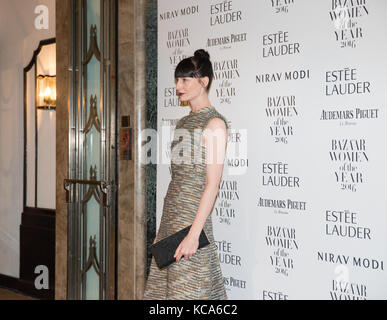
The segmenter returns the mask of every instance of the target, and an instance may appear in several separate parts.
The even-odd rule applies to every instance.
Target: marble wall
[[[157,0],[147,0],[146,5],[146,127],[157,130],[157,20]],[[148,164],[146,167],[146,209],[147,231],[147,268],[146,273],[148,276],[151,259],[150,246],[153,242],[156,235],[156,194],[157,172],[157,164]]]

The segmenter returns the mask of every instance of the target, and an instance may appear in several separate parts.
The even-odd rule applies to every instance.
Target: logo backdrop
[[[227,118],[231,127],[222,181],[212,216],[224,281],[229,299],[387,299],[387,224],[386,203],[387,121],[385,114],[387,62],[387,18],[387,3],[383,1],[296,0],[260,1],[158,0],[158,128],[159,140],[157,186],[157,225],[161,217],[163,202],[170,179],[170,143],[177,120],[189,113],[189,107],[181,107],[176,93],[173,75],[177,63],[201,47],[210,53],[215,73],[210,99],[215,108]]]

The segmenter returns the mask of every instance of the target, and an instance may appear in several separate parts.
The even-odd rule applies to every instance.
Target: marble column
[[[57,76],[56,80],[57,92],[56,123],[56,220],[56,246],[55,269],[55,299],[63,300],[67,298],[67,239],[68,229],[67,206],[63,184],[64,179],[68,177],[68,145],[69,123],[69,107],[68,102],[69,98],[68,94],[69,86],[69,74],[68,70],[69,66],[70,30],[70,0],[56,0],[56,64]]]
[[[146,139],[141,135],[146,123],[146,110],[145,27],[145,8],[146,0],[118,0],[118,124],[122,116],[130,116],[130,125],[133,129],[133,156],[132,160],[118,160],[119,179],[118,200],[118,278],[117,284],[118,299],[142,299],[145,285],[146,265],[146,226],[145,183],[145,169],[144,160],[145,154],[141,147],[141,142]]]

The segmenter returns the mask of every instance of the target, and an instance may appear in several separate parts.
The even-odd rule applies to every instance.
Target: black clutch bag
[[[191,226],[185,228],[157,242],[151,246],[151,252],[155,259],[156,263],[160,269],[165,267],[171,264],[177,260],[173,257],[177,248],[182,241],[186,236],[190,230]],[[203,229],[199,237],[199,244],[198,249],[206,246],[210,244],[208,239]]]

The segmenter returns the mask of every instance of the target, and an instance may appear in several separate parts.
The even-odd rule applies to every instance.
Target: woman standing
[[[176,300],[185,299],[227,299],[213,234],[212,220],[210,216],[217,196],[221,179],[227,143],[227,133],[228,127],[227,120],[211,104],[208,97],[208,93],[213,79],[213,70],[209,55],[206,51],[200,49],[195,52],[193,56],[182,60],[177,66],[175,72],[176,89],[181,102],[189,102],[191,112],[176,123],[174,138],[171,144],[171,164],[172,176],[164,202],[163,211],[159,230],[155,242],[160,240],[192,224],[189,233],[180,244],[175,253],[176,262],[162,269],[158,268],[153,257],[145,291],[144,299],[172,299]],[[198,250],[199,237],[203,228],[211,244]]]

